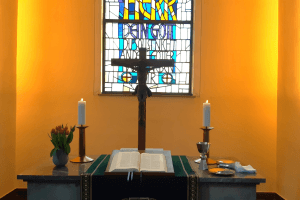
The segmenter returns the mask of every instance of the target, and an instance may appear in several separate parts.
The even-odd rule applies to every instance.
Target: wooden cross
[[[140,59],[111,59],[111,66],[123,66],[131,69],[137,72],[138,85],[136,86],[135,91],[133,95],[137,94],[138,99],[139,103],[138,120],[138,148],[139,152],[145,152],[145,146],[146,124],[146,98],[152,96],[152,92],[150,90],[146,85],[147,75],[150,71],[156,68],[165,67],[174,67],[174,60],[156,59],[146,59],[146,48],[140,48],[139,51]]]

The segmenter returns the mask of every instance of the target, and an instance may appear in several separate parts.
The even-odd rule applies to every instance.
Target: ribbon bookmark
[[[131,181],[133,178],[133,171],[129,171],[128,174],[127,181],[128,183],[130,176],[130,172],[131,174]]]
[[[129,181],[130,174],[130,170],[128,173],[127,182]]]

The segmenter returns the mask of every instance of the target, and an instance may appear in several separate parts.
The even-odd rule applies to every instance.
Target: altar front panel
[[[106,177],[102,176],[92,177],[92,190],[91,199],[106,199],[103,197],[107,197],[109,199],[122,199],[132,197],[147,197],[157,199],[187,199],[188,194],[187,185],[187,177],[143,177],[142,183],[140,183],[140,176],[133,176],[133,180],[127,181],[127,176],[117,176],[113,177],[113,176]]]
[[[111,199],[122,199],[132,197],[147,197],[157,199],[197,199],[197,179],[194,172],[189,165],[186,156],[172,156],[172,160],[175,172],[175,176],[148,176],[144,172],[141,177],[134,174],[132,180],[127,181],[127,175],[121,175],[105,176],[104,172],[109,161],[110,155],[105,156],[101,155],[96,161],[94,166],[91,167],[86,173],[81,175],[82,179],[82,199],[104,199],[104,197]]]

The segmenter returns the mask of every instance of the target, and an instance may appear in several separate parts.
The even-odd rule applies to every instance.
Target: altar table
[[[267,182],[265,178],[258,174],[247,174],[237,173],[233,176],[227,177],[222,177],[210,174],[206,171],[202,171],[198,170],[198,164],[193,161],[199,156],[176,156],[172,155],[173,164],[174,164],[175,177],[149,177],[142,175],[142,182],[139,177],[133,176],[133,180],[127,181],[127,176],[108,177],[103,175],[109,160],[110,154],[103,154],[101,155],[87,155],[95,160],[89,163],[73,163],[69,161],[64,168],[57,168],[53,163],[51,158],[47,159],[37,166],[33,166],[29,169],[18,175],[17,178],[27,182],[27,199],[30,200],[90,200],[97,200],[101,199],[108,200],[112,199],[120,200],[132,197],[147,197],[151,200],[180,199],[211,200],[215,199],[222,200],[256,200],[256,185]],[[69,156],[70,160],[78,156]],[[209,168],[216,167],[216,165],[209,165]],[[228,160],[233,158],[224,158]]]

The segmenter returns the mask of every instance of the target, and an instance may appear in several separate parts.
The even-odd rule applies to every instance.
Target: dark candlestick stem
[[[82,126],[76,128],[79,128],[79,155],[80,157],[84,157],[85,155],[85,128],[89,127],[87,126],[85,127],[81,125]]]
[[[95,159],[90,158],[85,155],[85,148],[86,150],[85,141],[85,129],[89,126],[81,125],[75,127],[79,129],[79,157],[78,157],[74,159],[70,160],[70,162],[81,163],[91,162]]]

